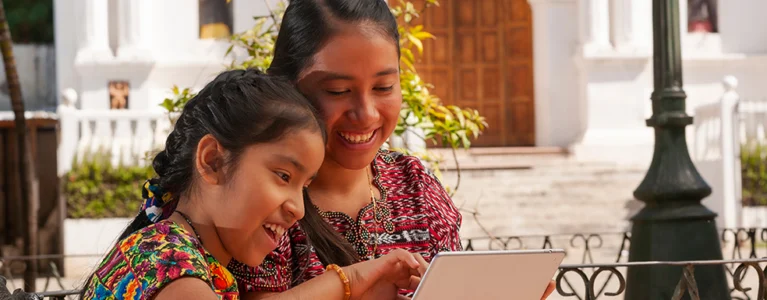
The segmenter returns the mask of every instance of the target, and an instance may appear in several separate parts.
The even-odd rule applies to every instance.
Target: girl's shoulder
[[[204,257],[204,251],[198,240],[189,232],[171,220],[163,220],[145,227],[135,232],[121,241],[117,245],[121,251],[127,255],[138,255],[145,256],[164,253],[171,250],[194,253]]]
[[[117,292],[124,295],[140,295],[139,299],[149,299],[163,287],[172,281],[185,276],[196,277],[211,284],[215,292],[232,290],[236,292],[236,286],[230,274],[223,269],[218,262],[203,249],[197,239],[182,227],[169,220],[164,220],[140,229],[117,243],[104,259],[90,281],[88,291],[98,294],[109,292]],[[223,280],[226,284],[219,286],[213,283]]]

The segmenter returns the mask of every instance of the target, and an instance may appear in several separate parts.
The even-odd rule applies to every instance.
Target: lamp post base
[[[668,216],[657,218],[657,209],[646,208],[635,217],[633,223],[629,261],[676,261],[699,260],[722,260],[722,254],[718,232],[714,220],[715,214],[699,204],[673,209],[686,216],[677,219]],[[682,266],[640,266],[638,267],[628,267],[625,300],[671,299],[682,275]],[[695,279],[701,300],[731,300],[724,267],[720,264],[695,267]],[[682,299],[691,299],[687,293]],[[665,212],[669,212],[668,207]]]

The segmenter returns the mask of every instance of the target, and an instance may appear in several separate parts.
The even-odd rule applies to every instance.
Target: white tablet
[[[414,295],[412,300],[451,300],[484,299],[488,300],[503,299],[526,300],[539,300],[554,276],[565,255],[564,250],[558,249],[545,250],[489,251],[443,252],[435,256],[423,277]]]

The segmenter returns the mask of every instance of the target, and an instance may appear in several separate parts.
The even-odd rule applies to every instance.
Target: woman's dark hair
[[[397,22],[385,0],[291,0],[284,14],[275,47],[275,54],[268,73],[283,76],[295,82],[300,74],[311,64],[314,56],[320,49],[343,25],[368,25],[388,37],[396,47],[399,56],[399,36]],[[360,258],[353,246],[332,228],[320,215],[306,193],[304,199],[306,211],[305,216],[299,223],[314,247],[319,258],[325,264],[336,264],[345,266],[358,262]]]
[[[235,166],[244,149],[251,145],[277,141],[292,131],[302,129],[317,130],[327,141],[327,136],[324,125],[307,99],[297,91],[291,81],[277,76],[267,76],[254,69],[226,71],[220,74],[203,88],[200,92],[186,103],[166,141],[165,148],[155,156],[152,165],[157,175],[156,180],[161,188],[175,197],[189,192],[193,185],[196,172],[195,167],[195,154],[198,143],[206,135],[211,134],[229,154],[224,166]],[[136,231],[152,224],[144,212],[140,212],[117,240],[123,240]]]
[[[327,41],[344,25],[371,25],[370,28],[377,30],[390,39],[397,48],[398,57],[400,53],[399,44],[399,35],[397,22],[385,0],[290,0],[283,17],[278,36],[276,41],[273,60],[267,72],[276,75],[284,76],[294,81],[298,78],[299,74],[311,64],[314,56]]]

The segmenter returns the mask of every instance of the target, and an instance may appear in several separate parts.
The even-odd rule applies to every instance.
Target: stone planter
[[[767,206],[744,206],[742,209],[742,227],[747,228],[763,228],[767,227]]]

